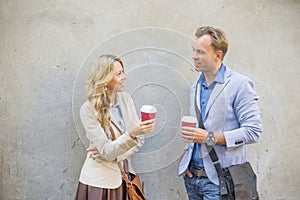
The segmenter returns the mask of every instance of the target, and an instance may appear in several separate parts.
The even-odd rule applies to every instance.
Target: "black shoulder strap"
[[[197,120],[198,120],[199,128],[205,129],[202,118],[200,111],[198,108],[197,103],[197,96],[198,86],[198,82],[196,85],[195,95],[194,102],[194,106],[196,114]]]
[[[197,98],[198,84],[196,85],[195,96],[194,105],[197,118],[198,124],[199,124],[199,128],[205,129],[203,122],[201,113],[197,106]],[[215,151],[213,146],[210,146],[205,143],[207,149],[211,158],[213,163],[216,163],[218,161],[218,157]],[[217,171],[219,175],[219,170],[217,170]]]
[[[209,153],[211,159],[213,163],[219,177],[220,181],[220,191],[221,195],[227,195],[228,193],[225,181],[224,180],[224,175],[223,170],[220,163],[217,155],[215,151],[214,146],[210,146],[206,144],[208,143],[204,143]],[[194,106],[196,114],[197,120],[198,120],[199,128],[205,129],[203,122],[202,117],[200,110],[197,105],[197,98],[198,84],[196,84],[195,97],[194,102]]]

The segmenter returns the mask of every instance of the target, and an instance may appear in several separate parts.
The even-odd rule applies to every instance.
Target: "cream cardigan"
[[[95,117],[94,112],[94,108],[91,108],[91,102],[87,101],[81,106],[80,113],[80,117],[86,132],[86,135],[90,142],[89,147],[96,147],[102,156],[102,159],[90,159],[88,153],[82,168],[79,180],[81,183],[96,187],[113,189],[117,188],[121,185],[122,181],[121,173],[118,167],[117,162],[127,159],[129,166],[129,170],[131,173],[135,173],[132,167],[130,159],[132,155],[140,150],[144,143],[144,137],[140,136],[133,140],[129,135],[120,133],[120,130],[113,125],[111,125],[117,138],[114,142],[111,139],[111,133],[106,134],[100,124]],[[117,96],[124,121],[126,130],[130,130],[134,126],[138,125],[139,121],[132,98],[125,92],[117,93]]]

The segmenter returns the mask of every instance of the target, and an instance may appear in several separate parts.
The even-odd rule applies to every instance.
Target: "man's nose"
[[[197,52],[194,52],[192,58],[193,59],[195,60],[199,58],[198,57]]]

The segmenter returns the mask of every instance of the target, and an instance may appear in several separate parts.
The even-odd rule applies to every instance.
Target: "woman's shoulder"
[[[118,94],[118,98],[121,99],[125,100],[132,99],[129,93],[125,92],[119,92]]]
[[[88,100],[87,100],[81,105],[80,110],[80,112],[81,114],[85,113],[91,109],[91,102]]]
[[[88,108],[91,104],[92,103],[88,100],[87,100],[81,105],[81,109],[86,108]]]

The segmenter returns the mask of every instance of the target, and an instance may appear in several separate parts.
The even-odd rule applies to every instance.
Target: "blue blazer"
[[[246,152],[245,145],[257,142],[262,131],[262,125],[258,103],[259,97],[255,91],[253,82],[247,77],[231,70],[227,67],[225,72],[223,84],[217,83],[209,99],[203,121],[205,127],[207,131],[224,133],[226,145],[215,145],[215,150],[218,156],[220,162],[223,168],[246,162]],[[206,149],[205,145],[201,145],[202,156],[206,173],[208,177],[214,184],[219,185],[219,181],[216,170]],[[185,153],[183,156],[179,166],[179,175],[185,172],[188,167],[191,160],[194,144],[195,143],[187,143],[185,147]],[[197,106],[200,111],[199,100],[201,88],[201,85],[196,82],[191,86],[190,97],[190,115],[196,117],[194,105],[196,87],[198,87],[197,102]]]

